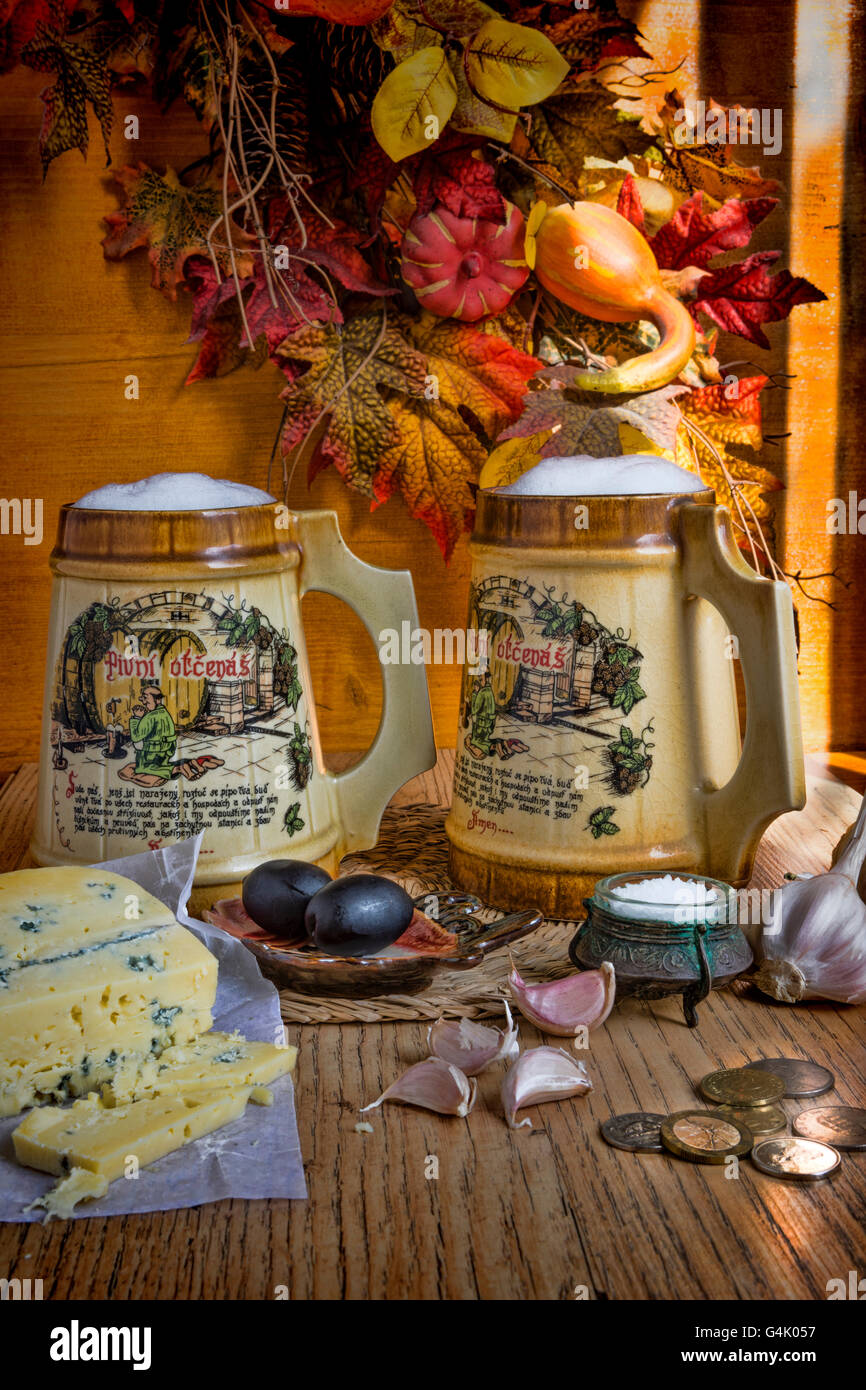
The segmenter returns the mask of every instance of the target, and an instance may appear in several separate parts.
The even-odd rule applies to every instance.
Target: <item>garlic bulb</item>
[[[508,982],[513,997],[522,1014],[543,1032],[561,1036],[575,1036],[581,1028],[593,1029],[605,1021],[612,1009],[615,997],[615,973],[612,965],[605,961],[598,970],[584,971],[559,979],[536,985],[526,985],[513,965]]]
[[[759,989],[784,1003],[811,998],[824,998],[852,1004],[866,1002],[866,905],[858,894],[857,883],[866,855],[866,802],[865,798],[845,849],[830,872],[788,883],[775,893],[772,919],[761,927],[756,953],[760,963],[754,979]]]
[[[436,1057],[431,1057],[408,1068],[376,1101],[362,1108],[361,1113],[381,1106],[385,1100],[398,1101],[428,1109],[440,1114],[464,1117],[473,1109],[477,1091],[477,1082],[468,1078],[460,1069]]]
[[[518,1110],[527,1106],[584,1094],[591,1090],[592,1086],[583,1063],[576,1060],[563,1050],[544,1046],[524,1051],[509,1069],[502,1083],[501,1094],[507,1122],[511,1128],[533,1127],[529,1117],[517,1123],[516,1116]]]
[[[466,1076],[474,1076],[501,1059],[513,1057],[518,1051],[517,1033],[508,1004],[505,1003],[507,1026],[504,1030],[479,1024],[465,1018],[454,1020],[439,1019],[428,1029],[428,1046],[432,1055],[459,1068]]]

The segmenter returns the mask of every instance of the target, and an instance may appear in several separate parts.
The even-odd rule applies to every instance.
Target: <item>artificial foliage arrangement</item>
[[[166,109],[185,100],[202,123],[204,156],[183,170],[134,164],[113,170],[121,209],[107,213],[103,255],[114,261],[146,247],[153,287],[169,297],[189,296],[195,357],[189,384],[271,362],[282,378],[280,439],[285,483],[299,464],[311,479],[329,466],[376,508],[397,493],[434,535],[446,559],[472,519],[475,487],[509,479],[541,456],[656,452],[700,474],[732,510],[742,545],[758,571],[781,576],[772,554],[771,492],[782,484],[762,463],[761,397],[769,377],[722,370],[714,352],[720,328],[767,350],[766,325],[825,295],[802,278],[775,267],[780,251],[747,252],[754,229],[777,209],[780,186],[743,160],[750,113],[710,103],[711,135],[697,128],[678,92],[655,95],[646,41],[610,0],[522,4],[505,0],[294,0],[284,5],[252,0],[8,0],[0,9],[0,70],[24,65],[47,75],[39,147],[45,173],[68,150],[88,152],[90,116],[95,117],[108,153],[116,91],[144,89]]]

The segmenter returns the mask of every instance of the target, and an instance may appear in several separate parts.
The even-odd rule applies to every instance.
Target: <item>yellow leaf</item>
[[[514,109],[535,104],[550,96],[564,80],[569,71],[569,65],[549,39],[537,30],[496,18],[483,25],[473,37],[466,50],[466,59],[469,82],[481,99]]]
[[[457,103],[451,118],[451,129],[468,134],[477,134],[507,144],[511,141],[517,122],[517,114],[501,111],[474,95],[467,82],[463,66],[462,53],[455,53],[450,59],[452,73],[457,87]]]
[[[486,489],[510,484],[541,460],[540,449],[552,435],[553,430],[545,430],[524,438],[508,439],[497,445],[490,453],[480,473],[478,484],[480,488]]]
[[[626,422],[619,422],[618,427],[618,434],[623,455],[636,454],[650,454],[665,458],[673,462],[676,461],[674,451],[665,449],[648,438],[634,426]]]
[[[392,160],[397,162],[432,145],[447,124],[457,102],[457,87],[443,48],[432,46],[420,50],[400,63],[385,79],[374,100],[371,115],[373,131],[379,143]]]
[[[441,403],[402,399],[398,397],[389,402],[396,429],[396,440],[381,455],[373,483],[376,501],[385,502],[397,489],[401,492],[410,511],[430,528],[447,561],[460,534],[470,527],[474,500],[469,484],[475,482],[486,457],[484,447],[458,413]]]

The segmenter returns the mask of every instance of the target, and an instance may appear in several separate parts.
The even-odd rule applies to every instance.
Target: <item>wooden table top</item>
[[[694,1165],[663,1155],[631,1155],[605,1145],[598,1124],[613,1111],[671,1111],[698,1103],[693,1084],[717,1066],[735,1066],[761,1056],[804,1055],[831,1067],[838,1082],[820,1103],[866,1105],[866,1033],[863,1008],[780,1005],[739,983],[704,1002],[697,1031],[684,1027],[679,1001],[623,1001],[593,1038],[587,1064],[595,1087],[589,1096],[530,1109],[535,1128],[510,1132],[501,1115],[498,1070],[481,1076],[478,1103],[466,1121],[393,1105],[372,1114],[373,1134],[357,1134],[358,1108],[425,1053],[426,1026],[412,1023],[292,1026],[289,1038],[301,1048],[295,1082],[299,1129],[309,1189],[308,1201],[227,1201],[166,1213],[0,1226],[0,1275],[43,1279],[46,1299],[273,1299],[282,1285],[293,1299],[344,1299],[827,1299],[827,1281],[866,1269],[866,1153],[847,1154],[834,1179],[806,1186],[770,1179],[744,1160],[734,1181],[722,1167]],[[813,872],[828,866],[830,851],[859,804],[854,792],[813,761],[806,810],[777,820],[762,844],[754,886],[776,886],[785,871]],[[35,788],[35,768],[27,765],[8,779],[0,793],[0,869],[11,869],[25,862]],[[442,801],[448,793],[452,760],[444,753],[436,769],[404,787],[396,802]],[[520,1021],[523,1047],[546,1041],[527,1022]],[[789,1116],[813,1103],[784,1101]]]

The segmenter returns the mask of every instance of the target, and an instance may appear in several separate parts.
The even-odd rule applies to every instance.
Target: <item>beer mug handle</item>
[[[372,746],[360,762],[342,774],[327,774],[336,793],[341,830],[340,853],[369,848],[376,843],[382,813],[394,792],[408,780],[435,765],[436,753],[426,674],[424,665],[382,665],[383,689],[383,715]],[[414,629],[418,624],[417,608],[411,576],[408,571],[395,571],[366,564],[349,551],[341,535],[336,512],[325,510],[295,513],[296,531],[301,550],[300,597],[310,591],[326,592],[348,603],[362,621],[379,651],[380,633],[387,628],[401,632],[401,623],[408,620]]]
[[[746,695],[746,729],[740,761],[728,783],[706,794],[707,837],[711,864],[710,873],[742,884],[750,874],[754,848],[767,825],[776,815],[803,807],[806,795],[792,599],[787,584],[758,576],[742,557],[735,540],[727,508],[686,503],[678,506],[686,594],[701,596],[719,610],[738,642]]]

